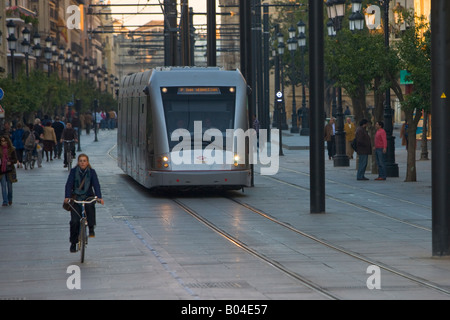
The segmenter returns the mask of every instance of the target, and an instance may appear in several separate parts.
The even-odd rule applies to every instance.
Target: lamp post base
[[[310,134],[310,129],[308,128],[302,128],[300,131],[300,135],[303,136],[309,136]]]
[[[297,127],[291,127],[290,132],[293,133],[299,133],[299,128]]]
[[[399,177],[399,169],[398,165],[394,163],[395,164],[386,164],[386,173],[387,177]]]
[[[334,163],[334,167],[349,167],[349,165],[350,165],[348,156],[344,155],[335,155],[333,158]]]

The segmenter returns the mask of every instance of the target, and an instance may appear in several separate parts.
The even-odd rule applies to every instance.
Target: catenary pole
[[[450,118],[450,58],[450,1],[446,0],[433,0],[431,6],[432,56],[431,60],[432,64],[432,115],[433,119],[432,134],[433,139],[432,158],[432,252],[433,256],[446,256],[450,255],[450,167],[449,163],[450,155],[450,136],[448,132],[448,121]]]
[[[325,213],[325,168],[324,149],[323,134],[324,112],[324,43],[323,20],[323,1],[309,0],[309,15],[310,71],[310,108],[311,112],[310,119],[310,209],[311,213]]]

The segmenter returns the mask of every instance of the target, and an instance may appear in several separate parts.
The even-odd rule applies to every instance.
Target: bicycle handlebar
[[[93,200],[83,201],[79,201],[72,199],[73,202],[79,204],[90,204],[94,202],[98,201],[98,197],[96,196],[91,199]]]

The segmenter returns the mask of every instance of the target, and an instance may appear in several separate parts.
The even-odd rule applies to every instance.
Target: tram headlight
[[[168,169],[170,166],[170,160],[169,156],[165,155],[161,155],[163,156],[158,157],[157,162],[157,167],[160,169]]]
[[[240,158],[238,154],[235,154],[234,157],[234,165],[236,168],[239,164],[239,162]]]

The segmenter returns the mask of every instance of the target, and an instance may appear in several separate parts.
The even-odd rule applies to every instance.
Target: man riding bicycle
[[[80,154],[78,157],[78,165],[71,170],[65,186],[65,198],[64,202],[68,203],[71,198],[79,201],[83,201],[90,197],[97,196],[100,203],[104,205],[101,192],[100,184],[95,170],[90,166],[88,156],[84,154]],[[70,240],[71,244],[70,248],[70,252],[76,252],[76,245],[78,241],[80,222],[81,205],[73,203],[72,205],[70,227]],[[95,203],[85,205],[89,231],[89,237],[95,237],[94,227],[96,224],[96,220]]]
[[[65,128],[62,133],[61,138],[61,142],[68,141],[72,141],[76,142],[78,141],[77,134],[74,128],[73,129],[71,123],[67,123]],[[68,164],[67,161],[67,148],[69,148],[69,144],[68,143],[64,143],[64,168],[66,168]],[[72,154],[72,157],[75,158],[75,143],[71,143],[70,146]]]

